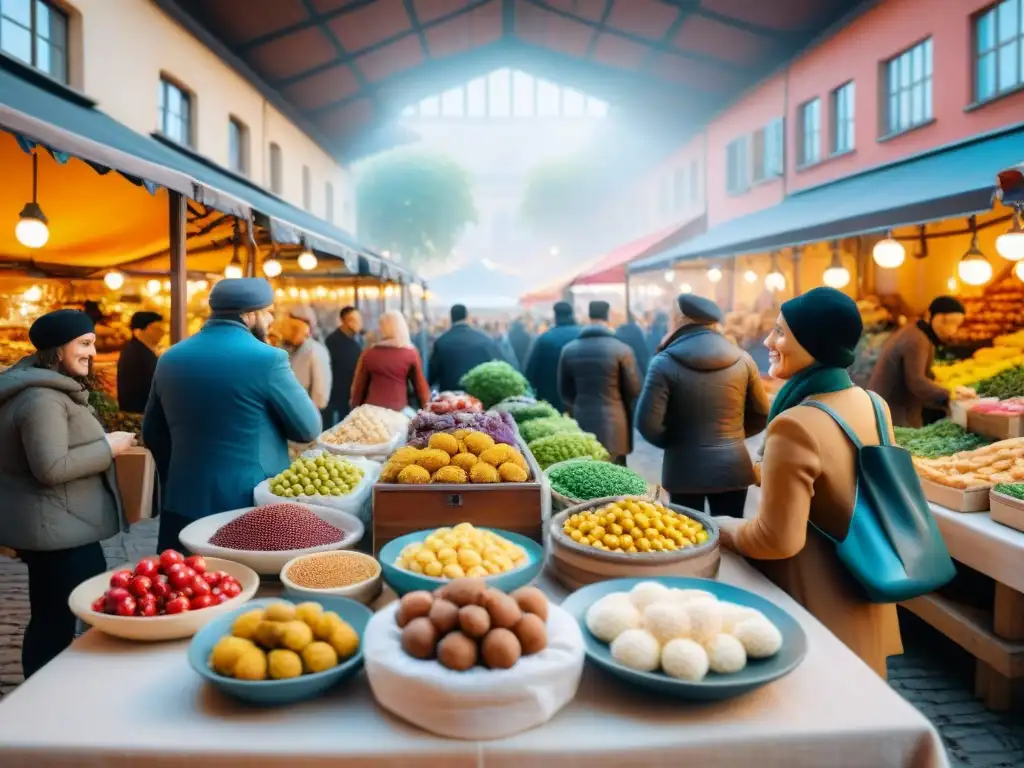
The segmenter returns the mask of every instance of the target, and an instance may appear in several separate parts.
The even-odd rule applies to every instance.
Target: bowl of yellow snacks
[[[711,517],[701,512],[636,496],[625,496],[592,500],[567,509],[551,518],[549,533],[552,571],[562,584],[572,590],[599,581],[617,578],[651,578],[661,576],[680,576],[715,578],[720,564],[719,531]]]
[[[544,550],[540,544],[524,536],[507,531],[475,527],[468,523],[461,523],[453,527],[414,532],[388,542],[380,551],[379,557],[385,581],[400,595],[419,590],[432,591],[454,579],[468,576],[484,578],[489,585],[505,592],[510,592],[533,581],[544,566]]]

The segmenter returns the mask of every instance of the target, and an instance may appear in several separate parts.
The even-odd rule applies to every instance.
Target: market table
[[[967,650],[977,658],[975,692],[992,710],[1005,710],[1024,701],[1024,565],[1024,534],[992,520],[989,512],[961,513],[931,502],[931,508],[952,558],[992,579],[995,584],[995,602],[989,611],[963,604],[938,593],[908,601],[902,605]]]
[[[0,763],[4,768],[68,766],[228,766],[312,765],[382,766],[442,765],[446,768],[506,766],[612,766],[675,765],[682,761],[705,768],[751,765],[793,768],[861,767],[942,768],[949,765],[940,738],[931,724],[796,603],[743,561],[728,554],[722,563],[721,580],[756,591],[789,611],[807,631],[810,652],[803,664],[788,677],[739,699],[711,704],[689,704],[634,689],[588,666],[576,699],[545,726],[492,743],[438,739],[396,719],[375,705],[363,674],[318,700],[279,709],[253,709],[240,705],[204,685],[187,664],[185,641],[151,645],[122,642],[91,631],[0,703]],[[558,601],[567,593],[549,580],[541,584]]]

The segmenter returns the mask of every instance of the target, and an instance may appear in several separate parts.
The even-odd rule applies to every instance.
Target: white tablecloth
[[[953,559],[1019,592],[1024,592],[1024,533],[993,521],[989,513],[960,513],[936,504],[930,504],[931,508],[950,554]]]
[[[375,705],[362,674],[319,700],[277,709],[248,709],[205,686],[187,664],[184,641],[153,645],[123,643],[92,631],[0,703],[0,764],[5,768],[140,766],[237,767],[339,765],[478,767],[663,766],[686,764],[706,768],[748,766],[790,768],[942,768],[948,765],[939,737],[930,723],[799,606],[744,562],[729,556],[723,563],[721,580],[754,590],[791,612],[807,631],[810,652],[801,666],[788,677],[739,699],[701,705],[654,697],[588,667],[576,700],[545,726],[505,740],[479,743],[437,739],[387,715]],[[562,599],[565,591],[545,582],[554,599]]]

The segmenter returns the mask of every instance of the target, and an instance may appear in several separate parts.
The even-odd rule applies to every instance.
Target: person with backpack
[[[722,545],[754,561],[767,576],[802,605],[884,679],[887,656],[903,653],[895,602],[932,591],[950,580],[955,571],[925,500],[909,454],[894,445],[891,418],[883,399],[854,385],[847,372],[863,329],[856,302],[835,289],[818,288],[784,303],[775,326],[765,343],[770,352],[771,375],[786,380],[770,410],[762,462],[755,467],[761,489],[759,513],[748,520],[718,517]]]

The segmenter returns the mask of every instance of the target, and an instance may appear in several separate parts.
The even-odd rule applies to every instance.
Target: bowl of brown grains
[[[377,560],[371,556],[356,551],[340,550],[298,556],[286,563],[280,572],[280,580],[290,592],[314,596],[327,595],[340,596],[368,604],[379,596],[383,588],[381,567]]]

